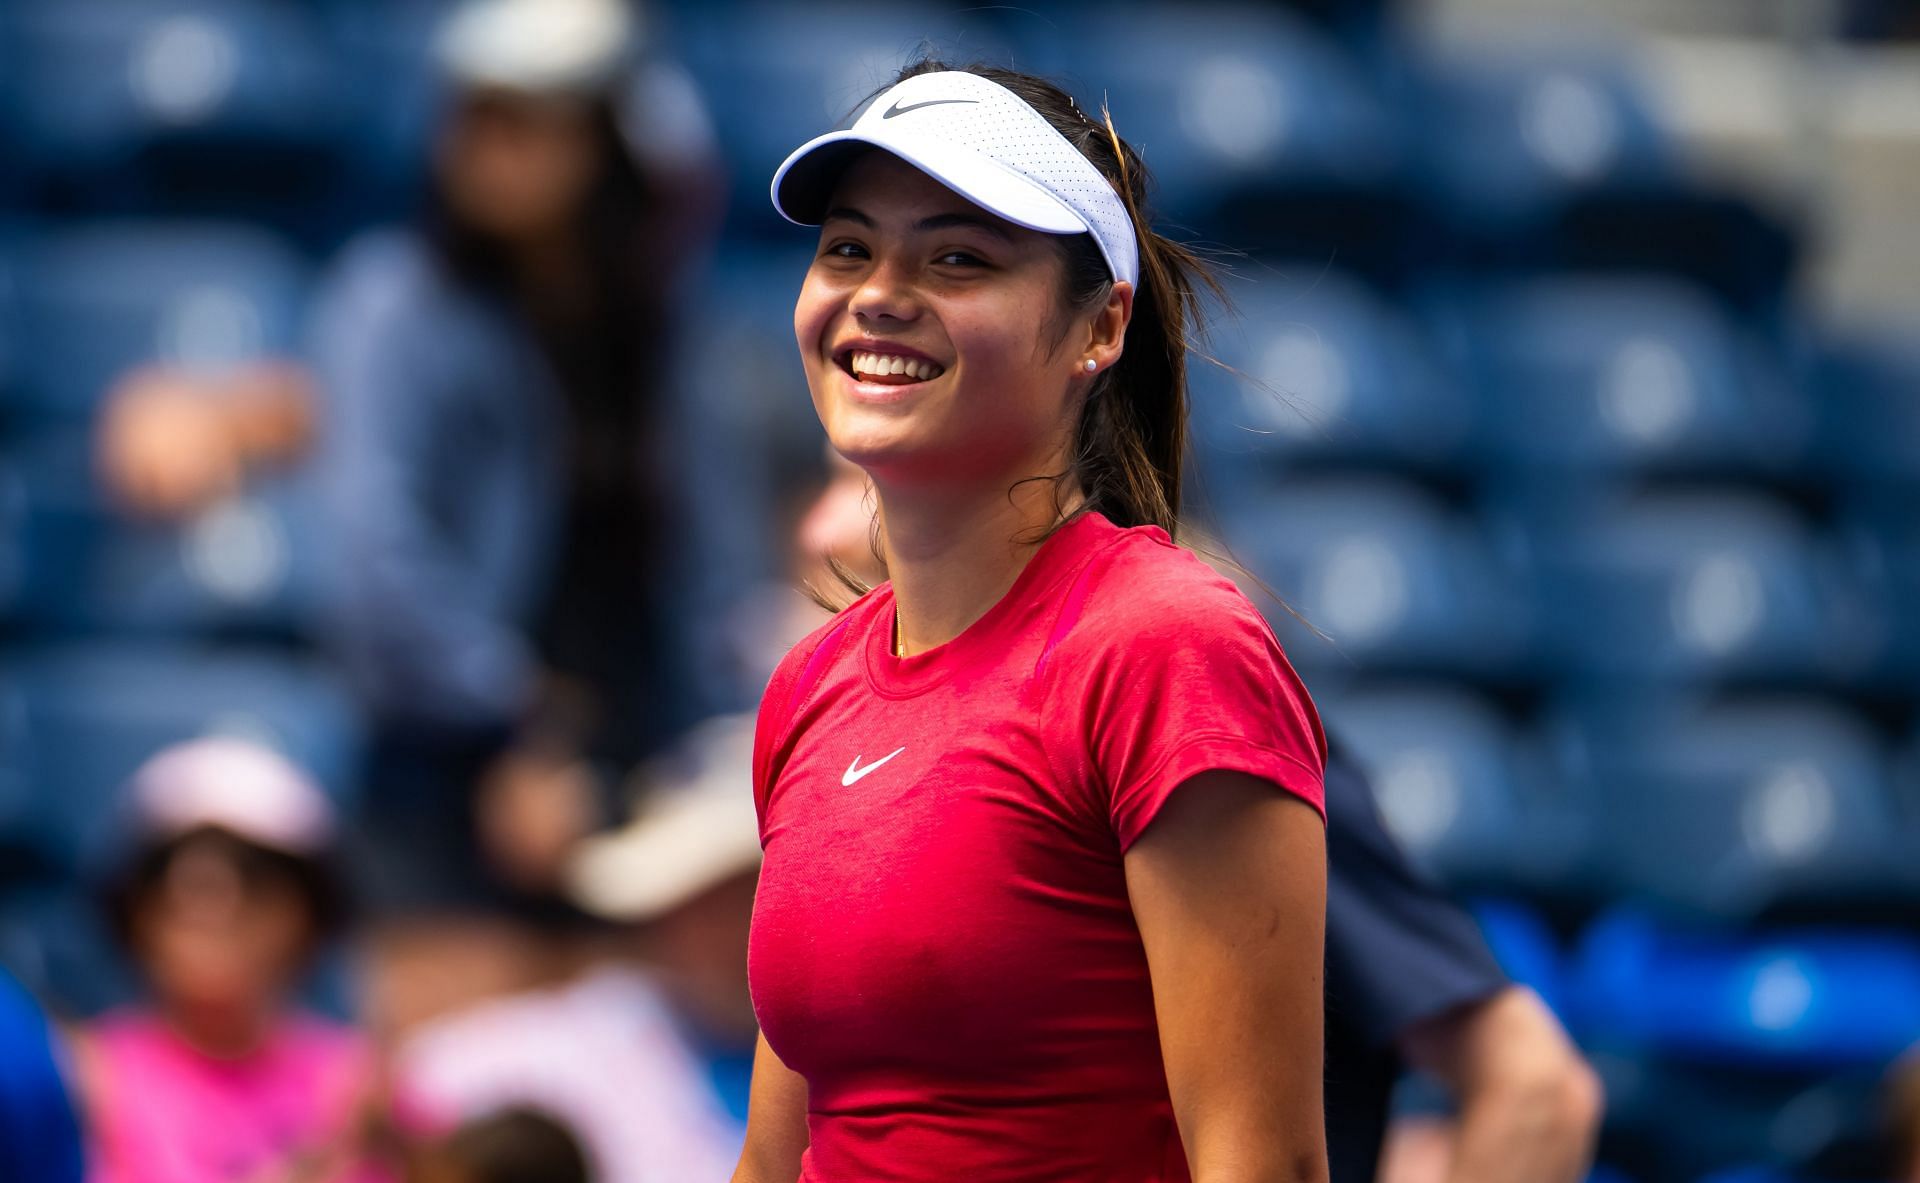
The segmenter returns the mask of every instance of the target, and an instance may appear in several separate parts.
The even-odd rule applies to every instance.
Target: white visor
[[[903,81],[875,99],[850,128],[813,138],[790,155],[774,175],[771,200],[782,216],[799,225],[819,225],[843,169],[863,147],[877,147],[900,157],[980,207],[1016,225],[1051,234],[1090,233],[1117,281],[1138,283],[1137,245],[1132,221],[1121,198],[1096,167],[1031,106],[1003,86],[972,73],[949,71],[924,74]]]

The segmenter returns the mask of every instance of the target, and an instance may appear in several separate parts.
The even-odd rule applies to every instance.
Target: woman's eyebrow
[[[850,207],[835,207],[830,209],[823,215],[822,223],[837,220],[851,221],[872,229],[876,224],[872,218],[858,210]]]
[[[962,212],[952,212],[929,216],[916,223],[915,228],[917,232],[929,232],[954,228],[968,228],[981,230],[1010,243],[1013,237],[999,220]]]

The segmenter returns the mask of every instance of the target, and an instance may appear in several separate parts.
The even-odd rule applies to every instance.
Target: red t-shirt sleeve
[[[1089,755],[1120,850],[1131,848],[1175,790],[1201,772],[1223,770],[1253,774],[1309,802],[1324,817],[1325,740],[1317,712],[1265,620],[1237,588],[1183,555],[1191,564],[1180,579],[1133,580],[1120,594],[1126,605],[1098,625],[1097,650],[1086,695]]]

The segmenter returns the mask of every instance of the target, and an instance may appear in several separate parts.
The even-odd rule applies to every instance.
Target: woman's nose
[[[911,284],[911,277],[899,266],[883,261],[876,263],[857,288],[850,302],[850,309],[859,319],[877,319],[912,320],[917,313],[919,306]]]

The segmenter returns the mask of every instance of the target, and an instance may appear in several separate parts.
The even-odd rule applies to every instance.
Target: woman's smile
[[[921,352],[892,342],[860,339],[840,346],[833,354],[834,365],[845,375],[848,394],[854,400],[871,404],[887,404],[905,401],[948,371],[946,366]]]

